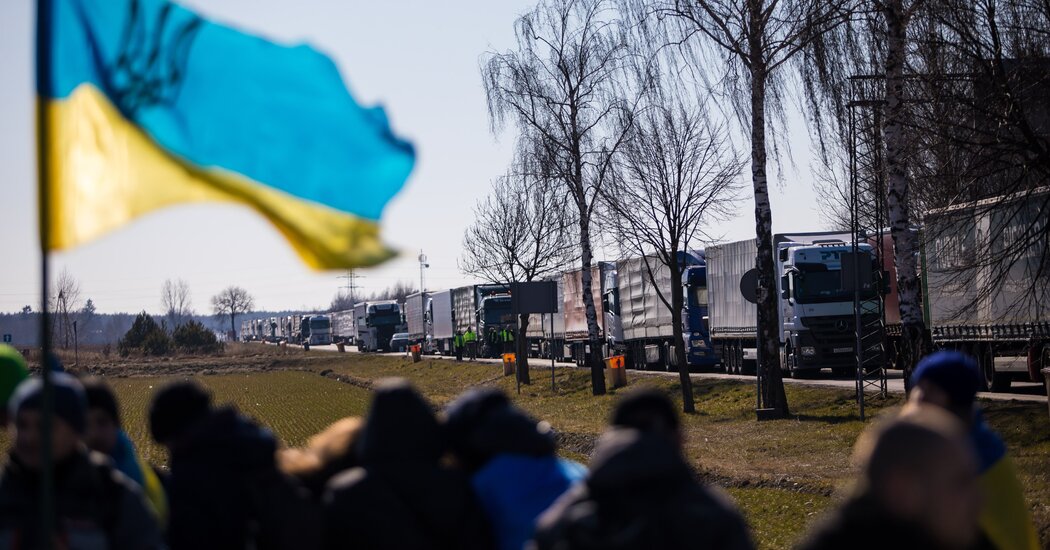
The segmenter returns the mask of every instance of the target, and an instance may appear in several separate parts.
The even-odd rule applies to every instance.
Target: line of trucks
[[[921,255],[923,310],[933,346],[963,350],[977,358],[987,388],[1002,391],[1014,380],[1040,381],[1039,368],[1050,367],[1050,304],[1046,303],[1048,274],[1037,270],[1045,245],[1033,244],[1020,261],[1013,261],[1001,293],[979,293],[995,264],[987,264],[960,278],[957,268],[964,258],[986,256],[1004,247],[1022,231],[1045,235],[1050,229],[1033,208],[1027,217],[1009,199],[1001,199],[928,213]],[[856,376],[856,311],[860,310],[861,326],[876,326],[879,332],[862,336],[882,339],[886,365],[893,367],[900,344],[900,327],[892,242],[888,234],[863,239],[854,246],[849,232],[781,233],[774,236],[782,367],[794,377],[825,369],[842,376]],[[685,268],[681,281],[672,281],[667,267],[649,261],[661,294],[669,300],[672,283],[684,286],[683,334],[688,364],[693,370],[723,366],[728,372],[754,373],[757,363],[757,306],[744,298],[740,279],[756,265],[757,249],[755,238],[679,253]],[[408,295],[403,307],[395,301],[361,302],[352,310],[330,314],[332,338],[372,351],[388,351],[394,333],[407,333],[408,342],[422,344],[424,352],[451,355],[455,334],[472,330],[478,335],[479,355],[494,357],[504,350],[493,334],[505,329],[516,330],[509,284],[480,284]],[[643,257],[593,264],[591,284],[604,356],[623,354],[628,368],[676,370],[671,315],[651,280]],[[526,336],[530,356],[583,363],[589,346],[580,268],[556,275],[558,313],[530,315]],[[1034,288],[1040,299],[1018,300]],[[853,288],[859,288],[856,307]]]

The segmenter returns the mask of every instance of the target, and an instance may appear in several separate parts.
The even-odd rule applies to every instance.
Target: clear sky
[[[418,152],[417,166],[400,195],[387,206],[382,223],[384,239],[403,254],[378,268],[358,271],[363,292],[374,291],[400,281],[419,283],[418,253],[421,249],[428,255],[427,288],[450,288],[472,280],[457,269],[463,232],[471,218],[474,202],[487,193],[490,181],[504,171],[510,156],[511,135],[492,136],[479,71],[479,57],[486,51],[513,47],[513,20],[535,3],[530,1],[456,0],[452,2],[396,0],[383,2],[339,0],[185,0],[181,3],[208,17],[283,42],[310,42],[334,58],[359,103],[383,103],[396,132],[414,142]],[[338,272],[315,272],[305,267],[278,233],[251,210],[231,205],[197,205],[173,207],[147,216],[117,232],[78,249],[53,255],[53,270],[67,269],[80,281],[83,298],[92,298],[100,312],[139,311],[160,312],[160,289],[165,279],[181,277],[190,284],[194,309],[207,313],[210,296],[229,284],[241,285],[255,296],[257,309],[288,309],[326,307],[342,283]],[[0,288],[0,312],[16,311],[28,304],[39,310],[39,248],[36,231],[33,54],[34,1],[4,0],[0,4],[0,56],[4,77],[0,84]],[[775,231],[822,230],[811,182],[809,141],[798,117],[791,116],[793,163],[785,162],[785,181],[771,182]],[[749,170],[744,170],[742,182],[747,185],[735,218],[711,230],[729,241],[755,235]]]

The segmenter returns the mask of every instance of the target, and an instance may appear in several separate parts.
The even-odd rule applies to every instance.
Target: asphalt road
[[[1012,400],[1032,402],[1047,402],[1047,397],[1042,392],[1042,384],[1015,381],[1008,392],[981,392],[978,397],[994,400]],[[800,379],[785,378],[785,383],[835,388],[852,389],[856,387],[854,379],[836,379],[828,371],[821,371],[810,378]],[[692,373],[692,377],[698,379],[723,379],[747,381],[753,382],[755,378],[749,375],[734,375],[714,372]],[[887,388],[890,393],[905,393],[901,371],[892,370],[888,373]],[[529,358],[529,364],[532,369],[551,368],[551,360]],[[336,345],[318,346],[310,346],[310,351],[329,352],[338,352]],[[677,372],[645,371],[645,375],[678,377]],[[479,362],[501,365],[500,359],[478,359]],[[573,363],[555,363],[556,368],[577,368]],[[454,360],[454,357],[428,355],[426,358],[450,360]],[[358,353],[356,346],[346,346],[346,352]],[[404,352],[382,354],[389,356],[405,356]]]

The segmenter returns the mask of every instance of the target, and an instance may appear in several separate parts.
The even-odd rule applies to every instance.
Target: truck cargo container
[[[433,341],[437,353],[452,356],[455,352],[453,345],[453,340],[456,331],[453,313],[452,298],[453,290],[443,290],[432,293],[431,301]]]
[[[505,328],[514,329],[515,324],[511,310],[511,303],[508,285],[480,284],[456,288],[451,291],[453,320],[455,329],[464,333],[470,328],[474,329],[478,336],[479,355],[485,357],[496,357],[502,352],[502,348],[491,343],[492,333],[496,333]]]
[[[351,345],[355,343],[356,331],[354,321],[354,309],[330,313],[332,332],[332,340],[337,343],[341,342],[347,345]]]
[[[707,304],[703,251],[679,252],[679,262],[685,266],[681,279],[672,281],[669,267],[654,258],[649,258],[649,269],[641,256],[617,261],[617,274],[624,352],[628,366],[641,369],[654,368],[671,370],[677,366],[674,351],[674,329],[671,312],[667,304],[671,300],[672,284],[683,285],[683,334],[687,363],[692,367],[714,366],[718,360],[710,345],[710,340],[703,325]],[[658,284],[654,286],[649,275],[650,268]]]
[[[409,342],[416,344],[421,344],[424,353],[431,353],[434,349],[432,341],[432,297],[430,292],[416,293],[406,296],[405,307],[405,318]]]
[[[385,301],[363,302],[355,304],[355,326],[357,330],[356,340],[359,351],[389,351],[389,344],[392,337],[402,323],[402,313],[400,305],[396,301],[390,300]]]
[[[843,258],[849,258],[853,248],[850,235],[836,232],[780,234],[774,236],[774,260],[781,364],[793,377],[829,367],[838,375],[854,376],[856,367],[855,343],[856,339],[852,282],[844,280],[851,271],[842,269]],[[741,277],[756,266],[757,246],[755,238],[708,247],[707,252],[707,270],[710,302],[709,311],[711,340],[729,372],[754,372],[758,356],[757,343],[757,306],[746,300],[740,290]],[[875,265],[874,248],[866,242],[859,244],[858,251],[862,256],[860,274],[862,323],[867,325],[871,315],[876,315],[884,278],[881,267]]]
[[[620,315],[616,269],[616,264],[612,262],[599,262],[591,267],[592,280],[591,289],[599,332],[598,339],[601,349],[595,351],[603,357],[608,356],[613,347],[622,343],[623,337]],[[565,337],[564,356],[573,360],[579,365],[584,365],[590,344],[582,286],[582,268],[563,273],[563,285]]]
[[[1006,390],[1014,380],[1041,381],[1040,368],[1050,367],[1050,277],[1045,266],[1048,228],[1045,210],[1050,197],[1050,188],[931,211],[925,217],[923,286],[925,320],[935,347],[958,349],[977,358],[985,386],[992,391]],[[1018,247],[1022,235],[1042,235],[1043,242],[1034,241],[1025,254],[1002,253]],[[995,273],[1004,273],[1005,279],[996,284],[995,292],[979,292],[991,285]]]

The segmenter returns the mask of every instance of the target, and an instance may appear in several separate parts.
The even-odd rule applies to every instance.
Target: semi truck
[[[478,284],[452,289],[451,294],[452,318],[454,329],[464,333],[472,327],[478,336],[479,355],[485,357],[497,357],[503,349],[492,344],[492,334],[500,331],[505,328],[513,329],[516,325],[511,310],[511,300],[508,284]]]
[[[616,264],[612,262],[599,262],[591,267],[591,289],[599,331],[598,340],[602,348],[594,351],[603,357],[608,356],[615,347],[623,343],[623,332],[620,320],[619,293],[617,282]],[[564,323],[565,331],[563,356],[582,366],[586,361],[586,355],[590,349],[589,334],[586,317],[586,310],[583,300],[582,269],[576,269],[563,273]]]
[[[314,345],[327,345],[332,343],[331,320],[327,315],[315,314],[308,315],[293,316],[293,339],[296,343]]]
[[[356,331],[354,321],[354,309],[340,311],[330,313],[332,337],[333,342],[351,345],[355,343]]]
[[[407,296],[405,303],[405,319],[409,341],[416,344],[421,344],[424,353],[434,352],[432,324],[432,296],[430,292],[417,292]]]
[[[774,257],[781,366],[792,376],[799,377],[827,367],[839,376],[854,376],[857,362],[855,350],[856,334],[852,263],[854,246],[848,233],[823,232],[774,235]],[[712,344],[722,358],[728,372],[753,373],[757,365],[757,306],[746,299],[740,289],[743,275],[756,266],[757,244],[755,238],[708,247],[706,260],[710,303],[710,334]],[[857,244],[858,263],[863,267],[857,271],[861,292],[862,325],[872,325],[870,315],[878,315],[881,310],[879,303],[885,291],[883,269],[875,264],[874,247],[867,242]],[[884,338],[882,334],[873,335],[865,334],[865,338]]]
[[[355,325],[357,332],[356,339],[358,350],[362,352],[373,351],[390,351],[390,340],[402,322],[402,313],[400,305],[394,300],[363,302],[355,304],[354,312],[355,318]]]
[[[679,252],[678,261],[686,267],[680,279],[672,281],[670,268],[653,257],[648,259],[648,269],[643,257],[628,258],[617,262],[616,274],[622,331],[622,348],[627,366],[639,369],[659,368],[674,369],[677,365],[674,349],[674,327],[670,309],[660,296],[670,302],[673,284],[683,285],[683,337],[686,348],[686,360],[690,367],[712,367],[719,361],[711,347],[710,338],[703,324],[707,307],[704,251]],[[657,281],[655,287],[649,273],[650,268]]]
[[[452,300],[452,290],[443,290],[432,293],[431,300],[432,324],[432,343],[436,352],[445,355],[453,355],[455,352],[453,344],[456,328],[454,320]]]
[[[923,290],[925,319],[934,347],[962,350],[977,359],[986,389],[996,391],[1006,390],[1014,380],[1041,381],[1039,369],[1050,367],[1050,276],[1045,265],[1048,228],[1046,205],[1050,198],[1050,186],[1032,192],[994,198],[927,212],[923,232]],[[1026,235],[1042,236],[1041,240],[1019,240]],[[1021,253],[1003,251],[1015,251],[1027,242],[1031,245]],[[981,292],[992,287],[993,292]]]

